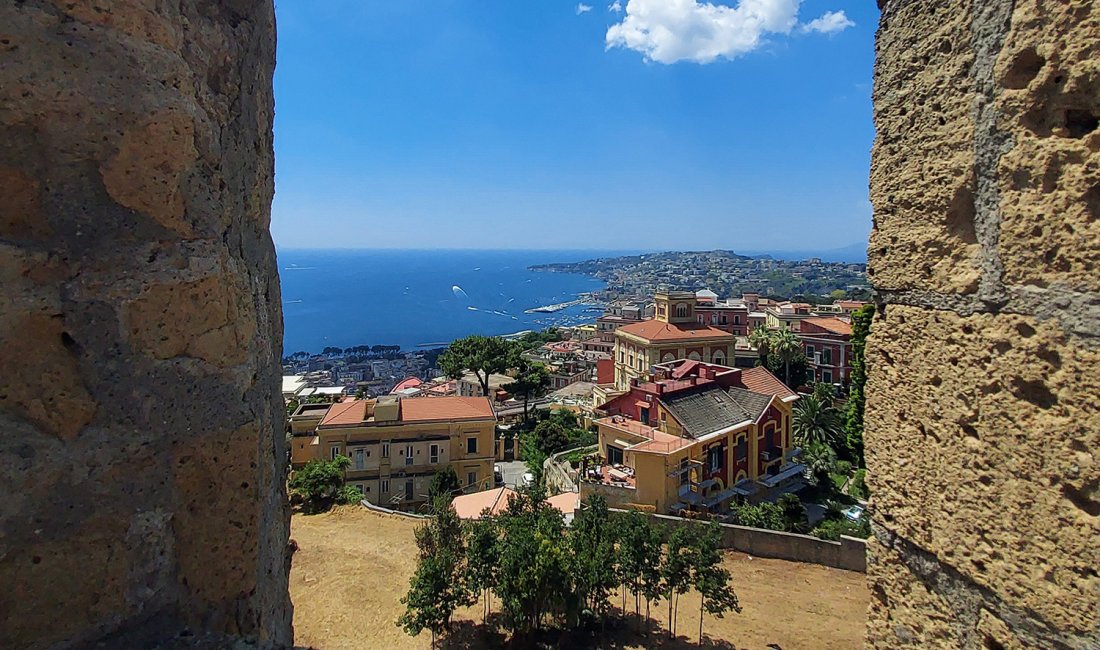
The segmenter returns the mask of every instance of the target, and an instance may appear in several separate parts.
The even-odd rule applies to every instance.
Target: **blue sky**
[[[272,230],[279,248],[523,248],[805,250],[844,246],[865,240],[870,228],[867,175],[873,131],[870,100],[876,8],[866,0],[745,0],[723,4],[676,0],[563,2],[548,0],[279,0],[275,135],[276,183]]]

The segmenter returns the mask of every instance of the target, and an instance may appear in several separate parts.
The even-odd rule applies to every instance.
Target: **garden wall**
[[[866,545],[864,540],[842,536],[840,541],[823,540],[812,536],[726,524],[719,524],[722,530],[722,548],[746,553],[754,556],[818,564],[844,570],[866,572]],[[710,522],[657,514],[647,514],[650,520],[663,528],[667,532],[677,527],[688,526],[706,526]],[[614,512],[623,513],[627,511],[613,509]]]

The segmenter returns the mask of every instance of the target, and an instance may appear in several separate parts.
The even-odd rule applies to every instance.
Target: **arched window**
[[[724,365],[725,359],[723,352],[719,351],[713,352],[713,363],[721,365]]]
[[[675,360],[675,356],[674,354],[670,352],[666,352],[662,357],[662,363],[667,362],[673,361]]]
[[[697,361],[701,360],[701,359],[700,355],[696,352],[692,351],[688,356],[688,359]]]
[[[688,307],[685,303],[681,303],[676,305],[675,309],[675,313],[676,317],[688,317]]]

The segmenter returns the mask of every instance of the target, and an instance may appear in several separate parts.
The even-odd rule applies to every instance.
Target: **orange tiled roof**
[[[392,393],[396,393],[405,389],[419,387],[424,383],[418,377],[410,376],[395,385],[391,392]]]
[[[740,378],[745,388],[753,392],[768,395],[775,395],[781,398],[798,396],[764,367],[759,366],[753,368],[741,370]]]
[[[657,320],[648,320],[625,325],[617,329],[616,333],[623,332],[650,341],[661,341],[692,340],[702,338],[725,338],[734,339],[733,335],[722,330],[701,324],[672,324]]]
[[[457,515],[462,519],[479,519],[483,511],[488,508],[493,516],[504,511],[510,499],[515,495],[514,491],[506,487],[494,489],[457,496],[451,502]]]
[[[810,323],[835,334],[848,335],[852,335],[852,328],[850,323],[844,321],[834,317],[816,317],[803,319],[803,323]]]
[[[331,425],[341,425],[356,424],[362,422],[366,419],[366,410],[368,402],[365,400],[358,399],[349,401],[333,404],[320,422],[320,426]]]
[[[868,303],[864,301],[854,300],[840,300],[835,303],[842,308],[859,308]]]
[[[401,401],[401,422],[419,421],[486,419],[495,419],[495,414],[488,398],[484,397],[464,397],[452,396],[428,399],[420,398],[406,399]]]

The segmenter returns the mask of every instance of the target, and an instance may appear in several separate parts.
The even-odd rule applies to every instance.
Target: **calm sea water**
[[[527,271],[529,265],[554,262],[565,262],[632,253],[618,251],[324,250],[279,250],[278,257],[284,307],[284,353],[300,351],[318,352],[326,346],[397,345],[410,350],[425,344],[443,344],[470,334],[497,335],[594,320],[597,314],[577,305],[553,314],[524,314],[525,309],[574,300],[579,293],[603,288],[603,282],[581,275]]]

